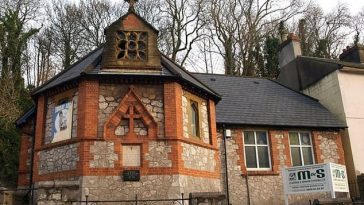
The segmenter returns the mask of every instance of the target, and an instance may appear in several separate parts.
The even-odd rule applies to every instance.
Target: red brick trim
[[[165,125],[165,137],[167,138],[182,139],[183,137],[183,130],[182,103],[182,89],[181,85],[175,82],[166,82],[164,85],[164,103]]]
[[[35,149],[39,149],[42,146],[45,133],[45,124],[46,106],[46,100],[45,96],[42,95],[38,97],[37,112],[35,130]]]
[[[97,136],[98,113],[99,105],[99,84],[98,80],[92,79],[85,79],[80,82],[79,87],[78,107],[78,111],[77,138],[96,138]]]
[[[312,131],[311,134],[312,138],[311,136],[313,147],[314,153],[315,163],[322,163],[324,162],[323,159],[321,159],[322,152],[320,147],[319,147],[321,143],[321,140],[319,139],[318,138],[320,134],[320,132],[316,131]]]
[[[216,118],[216,112],[215,103],[212,99],[208,100],[208,112],[209,126],[210,142],[213,147],[217,147],[217,141]]]
[[[128,92],[122,100],[119,105],[117,109],[111,114],[109,119],[106,122],[104,126],[104,139],[111,138],[119,138],[115,134],[115,130],[119,125],[126,114],[129,110],[130,106],[132,106],[138,111],[140,116],[148,129],[148,136],[137,136],[133,131],[131,126],[129,126],[129,131],[127,135],[121,138],[129,139],[136,138],[136,137],[154,139],[157,137],[157,124],[152,116],[144,106],[139,97],[135,93],[132,87],[130,87]]]

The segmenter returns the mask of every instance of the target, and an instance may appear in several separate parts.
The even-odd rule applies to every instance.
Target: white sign
[[[347,179],[346,167],[343,165],[338,164],[330,163],[330,168],[332,179],[332,188],[334,192],[349,192],[348,180]]]
[[[55,107],[53,114],[53,136],[52,143],[61,141],[66,140],[71,138],[72,124],[73,101],[67,102],[62,104]]]
[[[326,192],[330,191],[329,180],[329,171],[327,168],[326,164],[318,164],[314,165],[303,166],[297,167],[285,168],[283,173],[284,181],[285,194],[296,194],[305,193],[322,192]]]
[[[348,193],[349,191],[348,183],[347,179],[346,166],[332,163],[326,163],[324,164],[318,164],[302,166],[296,167],[284,168],[282,172],[284,188],[285,198],[285,204],[288,204],[288,195],[293,194],[311,193],[322,192],[331,192],[332,198],[335,198],[335,192],[344,192]]]

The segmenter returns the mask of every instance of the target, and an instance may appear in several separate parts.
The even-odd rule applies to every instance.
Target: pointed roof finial
[[[129,3],[129,11],[135,11],[134,6],[138,1],[139,0],[124,0]]]

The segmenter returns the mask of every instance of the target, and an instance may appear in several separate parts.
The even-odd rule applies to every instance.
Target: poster
[[[73,103],[72,101],[61,104],[55,107],[52,118],[53,126],[53,132],[52,130],[53,136],[52,143],[61,141],[66,140],[71,138],[72,126],[72,121]]]

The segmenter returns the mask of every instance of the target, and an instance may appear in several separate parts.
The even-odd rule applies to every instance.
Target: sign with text
[[[347,179],[346,167],[343,165],[338,164],[330,163],[330,167],[332,179],[332,187],[333,191],[338,192],[349,192],[348,180]]]
[[[52,143],[61,141],[66,140],[71,138],[72,124],[73,101],[67,102],[57,106],[54,109],[52,118],[53,124],[53,136]]]
[[[316,165],[312,165],[296,167],[286,168],[284,170],[284,183],[285,193],[288,194],[304,193],[321,192],[330,191],[330,187],[328,182],[329,178],[329,173],[325,164],[318,164]]]
[[[138,170],[127,170],[123,171],[122,175],[123,179],[123,181],[140,181],[140,171]]]
[[[331,163],[327,163],[323,164],[318,164],[286,168],[283,171],[284,184],[284,188],[285,194],[299,194],[304,193],[327,192],[349,192],[345,166],[337,164]]]

